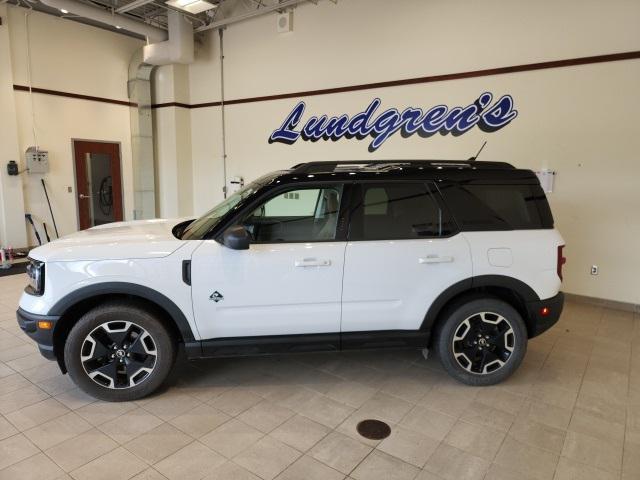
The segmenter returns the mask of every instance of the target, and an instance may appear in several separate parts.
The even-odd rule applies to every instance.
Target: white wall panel
[[[392,136],[375,154],[367,151],[368,140],[319,141],[315,143],[299,140],[292,146],[266,142],[300,98],[227,105],[227,172],[250,180],[270,170],[312,160],[430,158],[465,159],[475,153],[484,140],[488,141],[482,159],[507,161],[524,168],[557,170],[556,189],[550,198],[557,224],[567,242],[566,290],[573,293],[639,303],[640,291],[635,280],[640,258],[635,245],[640,234],[640,197],[634,183],[640,172],[637,153],[640,149],[636,113],[640,107],[637,84],[640,73],[640,60],[623,61],[327,95],[307,97],[305,119],[314,114],[354,114],[365,108],[374,97],[381,97],[382,108],[415,106],[425,108],[438,104],[467,105],[485,91],[513,96],[519,115],[513,122],[495,133],[485,133],[476,128],[459,137],[435,135],[429,138]],[[300,6],[294,11],[294,32],[277,35],[274,14],[234,25],[225,30],[225,87],[227,100],[302,91],[612,53],[640,50],[639,3],[630,0],[602,1],[484,2],[399,0],[395,3],[381,0],[343,0],[336,5],[327,1]],[[201,213],[221,198],[220,107],[191,109],[195,213]],[[200,46],[190,72],[190,103],[219,101],[218,32],[209,32]],[[592,263],[600,266],[599,276],[589,275]]]
[[[7,22],[9,28],[14,85],[28,85],[27,37],[30,43],[32,83],[34,87],[119,100],[127,101],[127,70],[133,54],[144,42],[114,33],[36,12],[30,12],[23,8],[9,7]],[[80,139],[119,142],[121,147],[124,205],[125,219],[133,219],[133,196],[130,134],[130,111],[126,106],[34,93],[33,99],[37,140],[41,148],[49,152],[50,172],[44,175],[22,174],[26,211],[33,214],[41,232],[41,222],[46,221],[52,236],[53,228],[40,180],[45,178],[60,235],[77,231],[76,195],[73,160],[72,139]],[[20,155],[35,142],[29,92],[15,91],[16,115],[8,115],[4,104],[0,104],[0,114],[17,124]],[[33,246],[36,242],[29,228],[29,244]],[[28,16],[28,36],[24,18]]]

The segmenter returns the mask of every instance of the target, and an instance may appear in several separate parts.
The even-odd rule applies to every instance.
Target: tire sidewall
[[[129,401],[139,399],[149,394],[158,388],[166,378],[174,362],[175,356],[175,346],[167,331],[159,320],[152,314],[137,306],[126,303],[113,303],[98,307],[88,312],[79,319],[71,330],[66,340],[64,352],[65,365],[69,374],[74,382],[86,393],[101,400],[110,401]],[[85,371],[80,359],[82,344],[89,333],[102,324],[112,321],[130,321],[145,329],[151,336],[156,344],[157,354],[156,363],[151,374],[138,385],[129,388],[119,389],[111,389],[100,385],[91,379]]]
[[[491,385],[501,382],[510,376],[520,365],[526,353],[528,337],[527,329],[521,316],[512,306],[498,299],[488,298],[482,298],[461,303],[451,309],[438,334],[437,343],[437,349],[440,360],[446,371],[452,376],[463,383],[476,386]],[[476,374],[469,372],[459,365],[453,354],[453,338],[456,330],[463,321],[471,316],[481,312],[491,312],[501,315],[509,322],[514,332],[515,339],[513,352],[507,362],[502,367],[495,371],[487,374]]]

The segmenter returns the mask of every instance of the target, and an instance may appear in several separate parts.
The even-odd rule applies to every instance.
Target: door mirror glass
[[[243,226],[237,225],[228,228],[223,235],[223,245],[229,248],[236,250],[245,250],[249,249],[251,241],[250,235],[246,229]]]

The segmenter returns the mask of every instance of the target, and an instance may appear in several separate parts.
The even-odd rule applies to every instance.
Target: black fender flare
[[[164,295],[151,288],[134,283],[122,282],[102,282],[83,287],[70,293],[59,300],[52,306],[47,315],[54,316],[61,316],[72,307],[80,302],[97,296],[113,294],[123,294],[141,298],[154,304],[166,311],[174,322],[181,334],[185,343],[196,341],[190,325],[181,309],[171,300]]]
[[[461,294],[476,288],[485,287],[498,287],[507,289],[513,292],[526,303],[532,302],[541,300],[536,293],[530,286],[520,280],[509,276],[499,275],[483,275],[472,277],[458,282],[445,289],[433,302],[424,318],[420,330],[431,330],[443,308],[454,298]]]

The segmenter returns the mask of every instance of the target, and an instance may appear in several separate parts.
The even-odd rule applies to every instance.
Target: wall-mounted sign
[[[485,92],[478,97],[476,101],[467,106],[449,107],[445,105],[437,105],[427,110],[417,107],[409,107],[401,112],[395,108],[390,108],[382,112],[376,113],[382,101],[376,97],[365,110],[350,117],[346,114],[330,117],[326,115],[309,117],[301,128],[299,128],[307,105],[302,100],[293,108],[280,127],[271,134],[269,143],[279,142],[292,145],[300,138],[305,141],[331,140],[335,141],[345,138],[356,138],[360,140],[372,136],[368,149],[371,153],[376,150],[390,137],[399,131],[404,138],[416,134],[426,138],[438,133],[443,135],[450,134],[458,137],[477,125],[484,132],[494,132],[509,124],[518,114],[511,95],[504,95],[493,103],[493,93]]]

